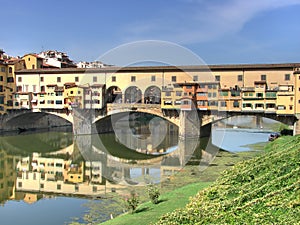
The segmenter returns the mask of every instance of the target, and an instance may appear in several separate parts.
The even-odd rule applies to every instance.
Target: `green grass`
[[[266,153],[253,159],[237,164],[230,169],[223,172],[219,178],[214,184],[198,193],[185,208],[179,209],[162,216],[156,225],[197,224],[300,224],[300,136],[291,137],[286,136],[278,139],[266,146]]]
[[[143,224],[144,225],[152,223],[158,221],[159,217],[164,214],[173,210],[184,207],[189,201],[190,197],[195,195],[198,191],[206,187],[212,183],[210,182],[202,182],[200,183],[196,183],[188,185],[167,193],[160,196],[159,203],[157,204],[152,204],[150,201],[142,204],[137,208],[137,212],[132,214],[128,213],[119,216],[112,220],[107,221],[100,224],[107,225],[139,225]]]

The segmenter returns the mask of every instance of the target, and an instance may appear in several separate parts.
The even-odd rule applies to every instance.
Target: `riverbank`
[[[230,169],[225,171],[214,184],[198,193],[190,202],[186,207],[169,213],[161,217],[157,225],[168,224],[244,224],[299,224],[300,218],[300,191],[299,166],[300,156],[299,152],[300,144],[300,136],[284,136],[267,145],[265,149],[266,153],[252,159],[248,161],[242,162]]]
[[[239,162],[244,160],[249,159],[261,154],[261,151],[252,151],[236,153],[231,153],[226,151],[220,150],[213,161],[205,170],[201,171],[199,169],[199,162],[192,162],[184,167],[182,170],[160,183],[158,187],[162,195],[162,199],[164,201],[157,205],[152,205],[149,201],[146,190],[146,187],[127,187],[128,193],[133,190],[139,195],[140,201],[146,203],[140,205],[139,213],[131,214],[126,214],[118,216],[114,213],[112,213],[115,218],[104,223],[105,224],[132,224],[129,219],[127,223],[123,223],[127,216],[131,219],[142,217],[143,218],[149,216],[151,222],[157,221],[162,214],[163,213],[154,213],[156,210],[166,212],[174,210],[173,206],[177,206],[174,208],[180,208],[187,204],[189,197],[193,196],[201,189],[215,181],[224,170],[230,168]],[[93,225],[105,220],[102,214],[97,217],[95,211],[101,209],[113,212],[113,208],[109,206],[104,206],[108,208],[103,209],[103,204],[99,203],[90,203],[89,206],[90,209],[88,214],[86,214],[84,218],[90,218],[85,222],[91,222],[91,218],[93,218]],[[122,197],[116,194],[113,198],[121,205],[124,203]],[[175,196],[176,204],[171,201],[171,195]],[[81,224],[77,222],[70,223],[76,225]],[[122,223],[120,223],[118,218],[122,218]],[[169,199],[165,202],[163,199]],[[189,188],[193,189],[189,192]],[[180,196],[180,198],[176,198],[176,196]],[[197,187],[199,188],[197,192]],[[160,207],[164,209],[163,211]],[[142,224],[147,224],[146,222]]]

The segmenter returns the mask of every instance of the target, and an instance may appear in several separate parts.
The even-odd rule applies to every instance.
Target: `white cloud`
[[[256,0],[248,1],[238,0],[216,1],[190,0],[179,0],[177,5],[172,9],[161,12],[156,18],[142,21],[135,24],[130,24],[130,26],[125,28],[125,32],[124,32],[126,41],[141,39],[160,39],[174,41],[183,44],[203,42],[221,38],[225,35],[230,34],[234,34],[241,30],[247,22],[254,18],[257,15],[266,11],[273,10],[282,7],[300,4],[300,0]]]

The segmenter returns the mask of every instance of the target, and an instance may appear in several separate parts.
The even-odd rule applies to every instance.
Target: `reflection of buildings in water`
[[[0,204],[4,204],[8,199],[14,199],[15,194],[14,190],[15,184],[16,175],[17,176],[15,168],[16,168],[17,162],[20,158],[21,157],[8,155],[5,151],[1,150],[0,151]]]
[[[51,158],[41,157],[41,155],[37,153],[33,153],[32,158],[28,157],[22,158],[17,165],[17,169],[18,173],[16,181],[16,191],[46,192],[63,194],[86,195],[96,195],[105,193],[105,186],[101,183],[102,179],[100,177],[101,167],[101,163],[94,163],[81,161],[75,163],[70,160],[66,160],[59,158]]]

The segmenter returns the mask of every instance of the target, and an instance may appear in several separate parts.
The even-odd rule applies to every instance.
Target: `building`
[[[26,68],[24,60],[17,58],[10,57],[6,55],[5,55],[3,50],[0,50],[0,114],[3,114],[10,110],[14,109],[13,104],[14,94],[16,90],[16,84],[15,71],[21,70]]]
[[[33,53],[30,53],[25,55],[22,58],[25,62],[26,69],[38,69],[43,68],[43,58],[39,57],[37,54]]]
[[[44,101],[37,98],[36,109],[48,108],[63,109],[73,104],[85,108],[104,108],[106,103],[123,103],[132,104],[136,103],[151,104],[161,104],[161,108],[165,111],[175,111],[189,106],[192,102],[199,111],[250,112],[272,113],[280,115],[287,115],[298,114],[300,110],[299,77],[300,63],[293,64],[255,64],[233,65],[213,65],[208,67],[198,66],[187,66],[178,68],[173,66],[158,66],[128,67],[124,68],[112,67],[93,69],[74,68],[56,69],[21,70],[17,72],[17,95],[27,96],[27,101],[35,101],[35,97],[40,95],[47,96],[56,96],[55,90],[60,91],[58,99],[53,98]],[[15,98],[15,105],[21,105],[19,99]],[[33,105],[25,106],[32,109]]]
[[[44,51],[38,54],[38,58],[39,57],[43,59],[43,62],[46,66],[58,68],[75,68],[77,67],[69,57],[66,53],[61,52],[54,50],[47,50],[49,51]]]
[[[101,61],[97,61],[89,62],[81,61],[75,65],[77,65],[77,68],[102,68],[112,66],[112,65],[102,63]]]

